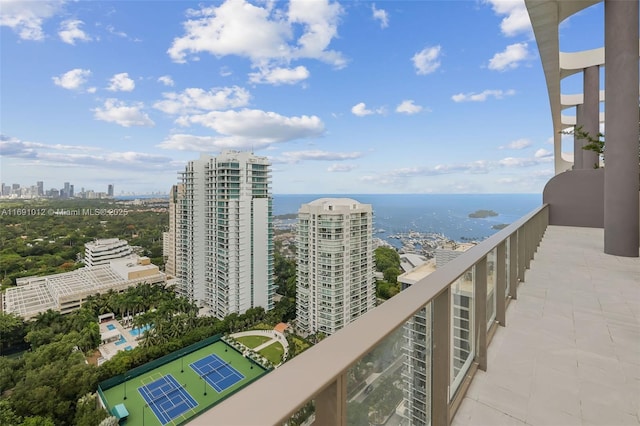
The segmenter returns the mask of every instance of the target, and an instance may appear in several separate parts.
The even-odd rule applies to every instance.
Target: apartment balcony
[[[530,425],[542,424],[553,425],[595,424],[606,425],[640,425],[640,259],[603,254],[603,229],[549,226],[524,282],[519,285],[517,299],[511,303],[506,313],[506,326],[497,330],[489,347],[487,359],[487,370],[477,372],[452,423],[459,426],[491,424]]]
[[[347,385],[356,369],[371,363],[379,366],[381,378],[389,371],[389,383],[402,383],[408,351],[394,353],[404,345],[406,321],[426,307],[431,319],[424,337],[432,349],[425,354],[425,366],[430,370],[429,397],[424,402],[432,425],[482,425],[505,424],[539,425],[580,424],[640,424],[640,259],[603,254],[603,229],[548,226],[549,210],[545,205],[514,223],[419,281],[407,289],[256,382],[194,419],[190,424],[261,425],[280,425],[309,401],[315,401],[315,425],[363,424],[353,418],[356,409],[372,414],[376,406],[358,407],[347,399]],[[452,367],[453,345],[453,288],[469,271],[473,271],[472,321],[474,330],[470,337],[470,356],[460,370]],[[408,425],[411,414],[390,412],[387,424]],[[495,321],[488,316],[487,301],[495,296]],[[495,291],[487,292],[487,280],[496,273]],[[495,261],[495,271],[488,272],[487,258]],[[278,389],[278,399],[271,398],[274,389]]]

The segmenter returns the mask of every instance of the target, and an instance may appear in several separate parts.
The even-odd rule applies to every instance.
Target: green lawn
[[[140,394],[138,388],[168,374],[172,375],[197,402],[198,406],[177,418],[173,424],[177,424],[217,403],[223,398],[234,392],[265,372],[263,368],[255,365],[236,351],[229,347],[223,342],[219,341],[214,343],[141,375],[130,379],[123,383],[103,391],[106,401],[109,410],[117,404],[124,403],[129,413],[128,419],[120,424],[126,426],[137,426],[142,424],[155,426],[161,424],[151,409],[145,405],[145,401]],[[188,365],[205,357],[210,354],[215,354],[223,360],[231,363],[232,367],[244,375],[244,379],[219,393],[203,381],[195,371]]]
[[[253,335],[249,336],[236,337],[235,339],[249,348],[253,349],[268,341],[272,339],[272,337],[259,335]]]
[[[272,364],[277,365],[281,362],[284,352],[284,348],[281,343],[276,341],[268,346],[259,351],[260,354],[269,360]]]

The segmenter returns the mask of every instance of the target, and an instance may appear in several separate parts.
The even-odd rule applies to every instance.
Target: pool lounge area
[[[114,318],[110,318],[99,323],[102,343],[98,348],[102,356],[98,359],[98,365],[112,358],[117,352],[124,350],[133,350],[138,346],[140,339],[144,336],[144,332],[152,328],[150,324],[137,328],[125,328],[119,321]]]
[[[139,328],[132,328],[134,329],[130,330],[130,334],[136,338],[138,338],[144,334],[144,332],[152,328],[150,324],[148,324],[144,326]]]

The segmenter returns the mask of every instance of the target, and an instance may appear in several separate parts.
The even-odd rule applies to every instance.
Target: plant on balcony
[[[559,133],[563,134],[576,136],[580,140],[584,140],[588,142],[581,149],[594,151],[598,154],[598,158],[604,162],[605,144],[605,136],[602,132],[598,132],[595,137],[588,132],[584,130],[582,126],[577,126],[571,130],[564,130]],[[638,151],[639,163],[640,161],[640,138],[639,136]],[[594,164],[594,168],[599,168],[599,163]],[[640,121],[639,126],[640,128]]]

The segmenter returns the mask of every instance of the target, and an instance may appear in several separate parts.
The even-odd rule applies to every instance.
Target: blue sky
[[[46,189],[69,183],[102,192],[113,183],[117,192],[166,192],[178,179],[178,172],[203,152],[215,155],[224,149],[251,150],[273,161],[273,193],[539,193],[553,173],[551,121],[544,75],[523,1],[329,1],[325,0],[192,2],[186,1],[0,1],[0,108],[1,182],[31,185],[42,179]],[[561,26],[561,49],[571,51],[602,46],[602,5],[593,6]],[[570,79],[562,87],[579,93],[581,81]]]

